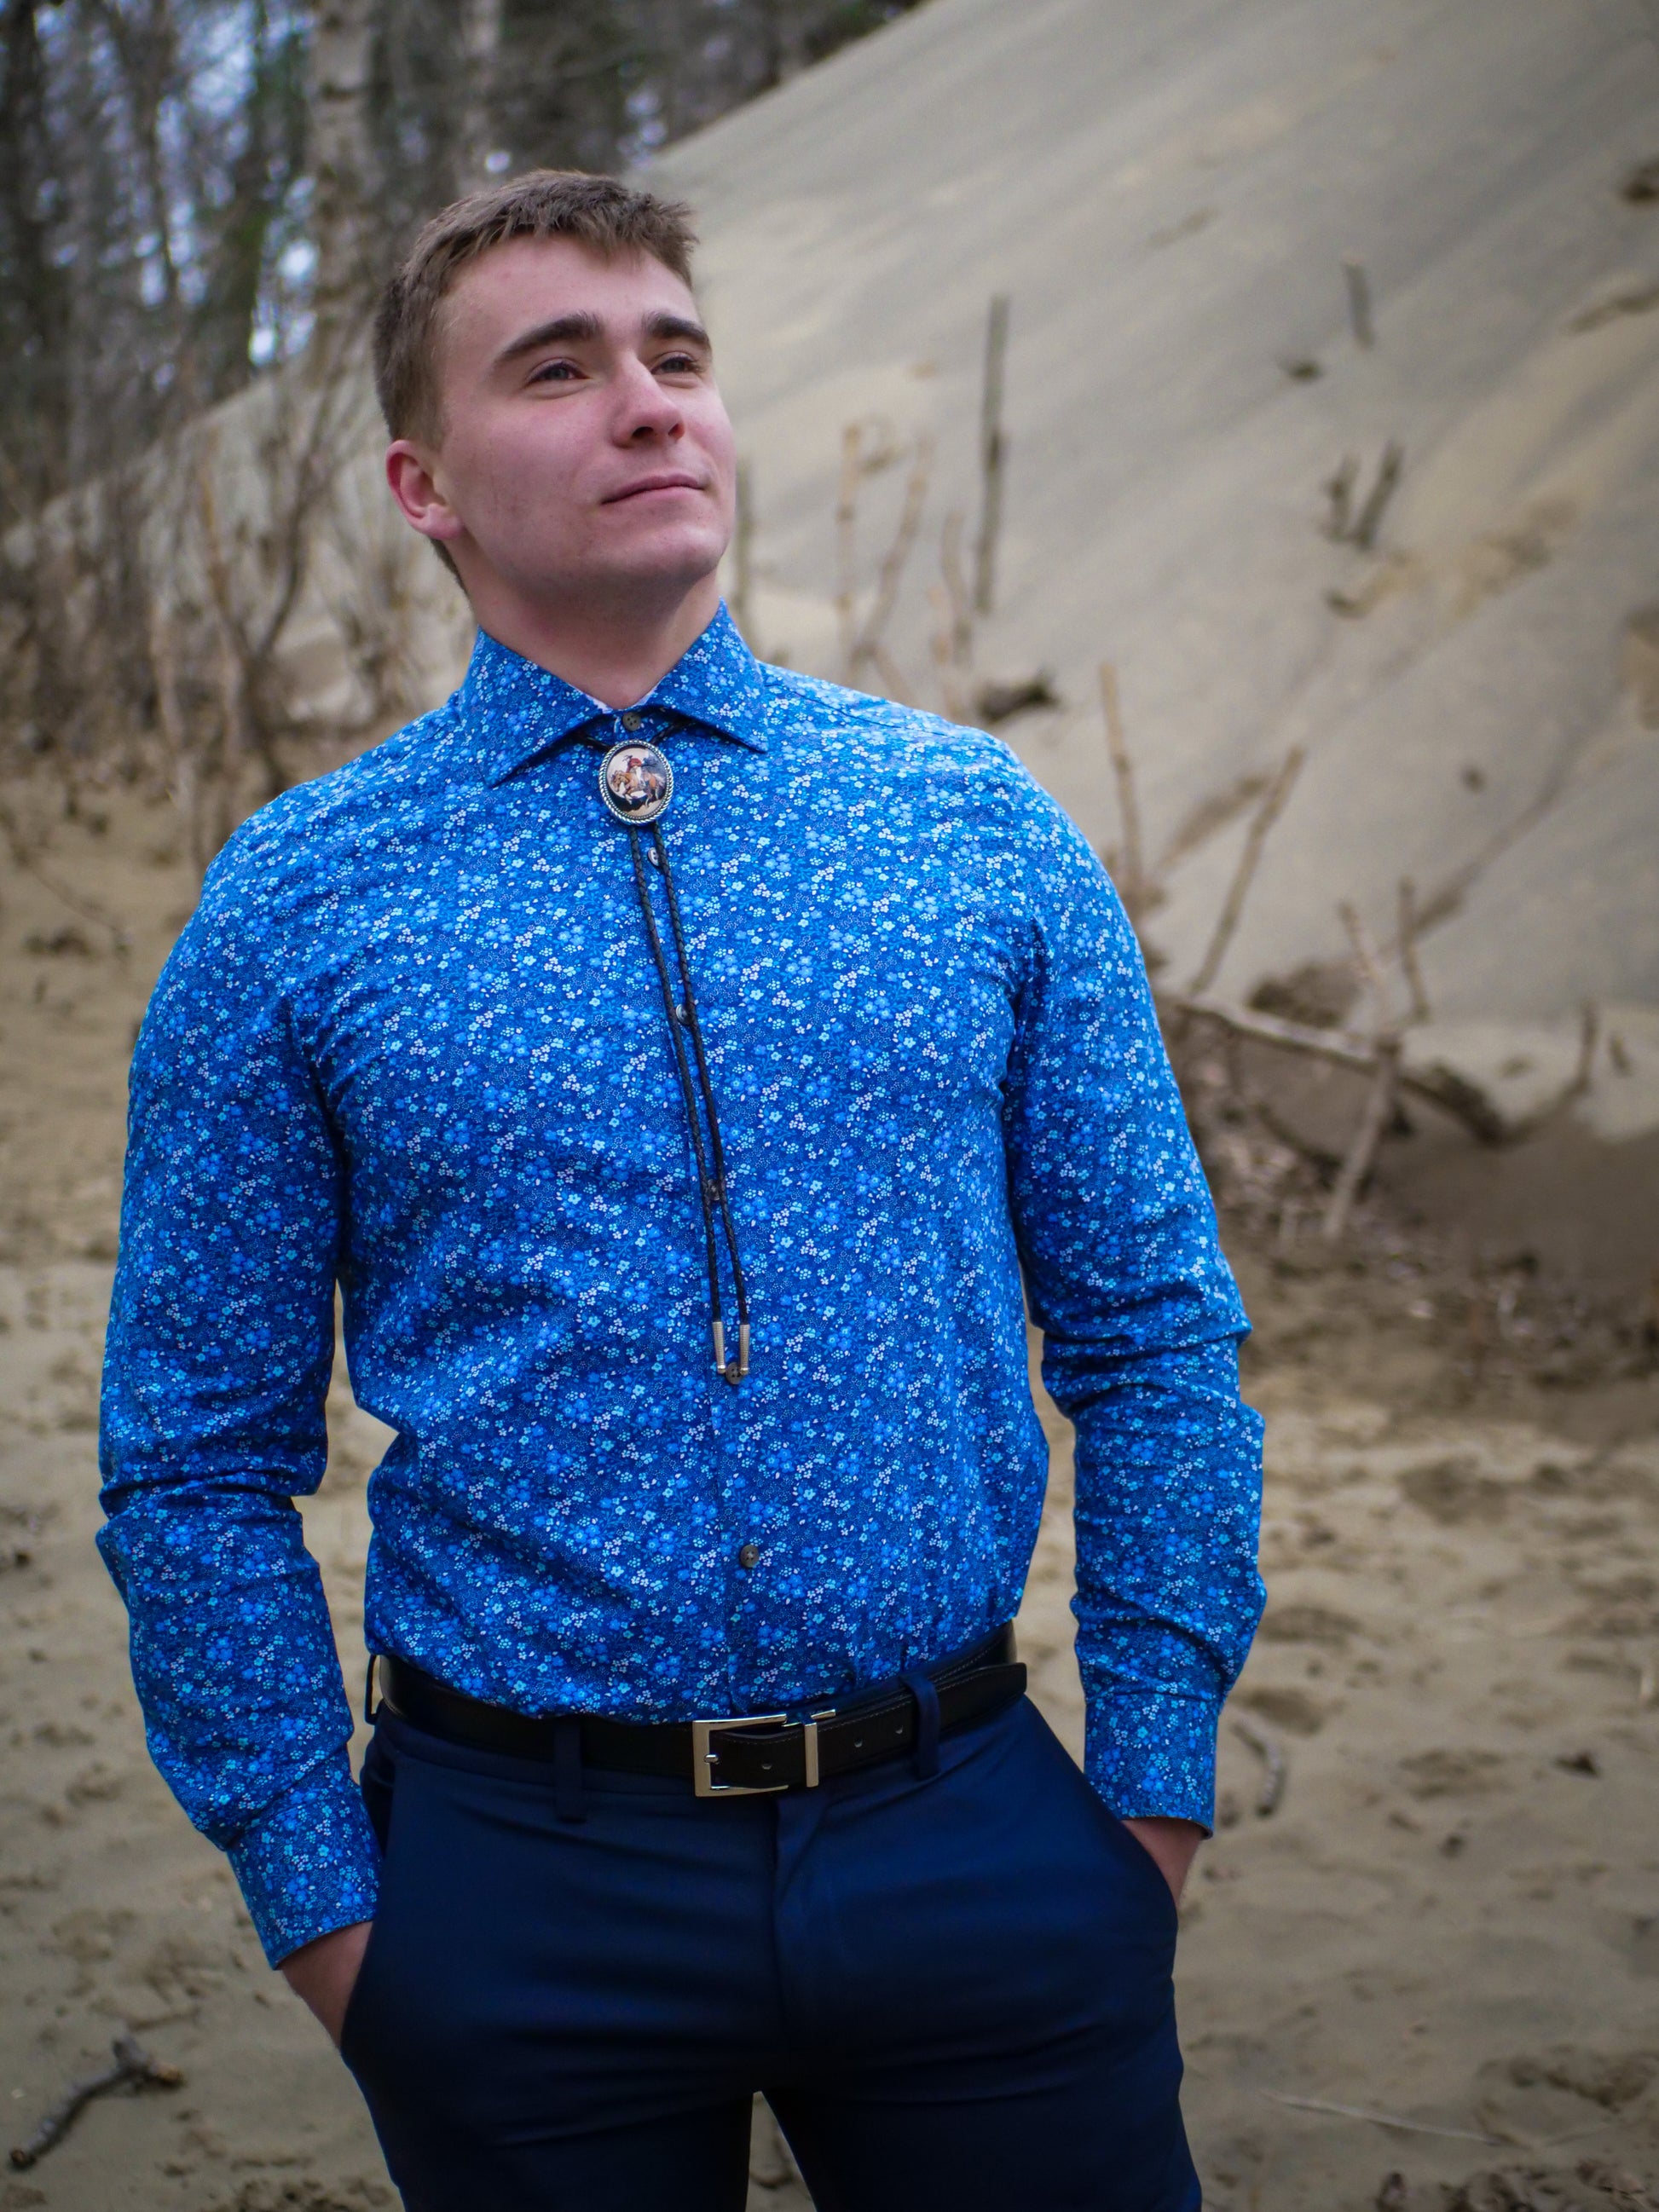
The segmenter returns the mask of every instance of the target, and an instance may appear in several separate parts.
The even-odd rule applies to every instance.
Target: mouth
[[[700,478],[684,471],[665,471],[647,476],[608,496],[602,504],[615,505],[652,494],[678,490],[702,491],[705,488]]]

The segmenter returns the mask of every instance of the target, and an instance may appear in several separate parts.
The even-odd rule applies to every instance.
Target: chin
[[[665,532],[635,545],[597,548],[588,572],[593,577],[608,574],[619,581],[647,586],[666,586],[678,581],[688,591],[716,569],[726,547],[724,533],[702,530]]]

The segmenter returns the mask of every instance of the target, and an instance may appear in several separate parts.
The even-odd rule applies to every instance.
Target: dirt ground
[[[1191,2128],[1211,2206],[1249,2212],[1656,2212],[1659,2185],[1659,1379],[1650,1313],[1512,1255],[1475,1280],[1446,1242],[1373,1214],[1336,1255],[1314,1232],[1268,1239],[1241,1212],[1229,1235],[1258,1331],[1246,1354],[1248,1392],[1268,1419],[1267,1621],[1223,1725],[1220,1830],[1201,1855],[1184,1911],[1180,1970]],[[186,2077],[179,2088],[98,2102],[40,2165],[0,2182],[0,2209],[356,2212],[393,2201],[355,2092],[306,2015],[265,1967],[220,1856],[191,1832],[149,1765],[125,1668],[124,1615],[95,1553],[95,1395],[118,1196],[125,1060],[149,987],[191,898],[170,811],[115,793],[54,830],[40,876],[11,868],[0,903],[0,2088],[5,2142],[21,2142],[69,2081],[94,2069],[125,2027]],[[1039,1701],[1073,1744],[1081,1722],[1070,1633],[1069,1435],[1049,1408],[1054,1480],[1020,1631]],[[358,1675],[365,1483],[377,1436],[339,1383],[330,1472],[305,1521],[328,1582],[349,1677]],[[805,2203],[762,2123],[750,2203],[793,2212]],[[25,830],[39,793],[9,799]]]

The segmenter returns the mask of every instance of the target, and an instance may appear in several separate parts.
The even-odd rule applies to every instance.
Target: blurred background
[[[697,209],[701,286],[744,463],[727,601],[757,653],[994,730],[1080,823],[1130,908],[1255,1329],[1245,1384],[1269,1419],[1265,1629],[1224,1724],[1219,1828],[1187,1901],[1182,1965],[1193,2130],[1213,2204],[1311,2212],[1653,2212],[1659,2204],[1659,1856],[1652,1842],[1659,1656],[1659,8],[1640,0],[3,0],[0,55],[0,1712],[15,1763],[0,1813],[0,2101],[20,2130],[126,2026],[187,2072],[183,2092],[96,2106],[0,2205],[357,2208],[391,2201],[349,2088],[258,1958],[228,1879],[149,1772],[124,1673],[122,1617],[91,1550],[97,1352],[116,1235],[127,1054],[154,976],[235,823],[444,697],[471,647],[465,602],[386,498],[362,336],[376,285],[423,216],[471,185],[539,163],[629,173]],[[1054,1480],[1021,1631],[1041,1700],[1070,1741],[1081,1724],[1070,1645],[1069,1435],[1047,1402]],[[383,1443],[339,1376],[329,1477],[305,1512],[356,1677],[366,1476]],[[792,2212],[805,2200],[762,2112],[753,2201]]]

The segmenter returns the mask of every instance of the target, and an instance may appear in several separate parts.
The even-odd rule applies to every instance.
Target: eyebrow
[[[664,312],[649,318],[645,326],[647,337],[660,340],[678,339],[693,343],[706,350],[712,351],[712,343],[706,328],[694,319]]]
[[[605,328],[599,317],[586,310],[564,314],[537,325],[510,341],[495,357],[502,364],[553,344],[593,342],[605,337]],[[663,311],[648,318],[644,327],[646,337],[659,341],[677,339],[713,351],[708,331],[694,319]]]

